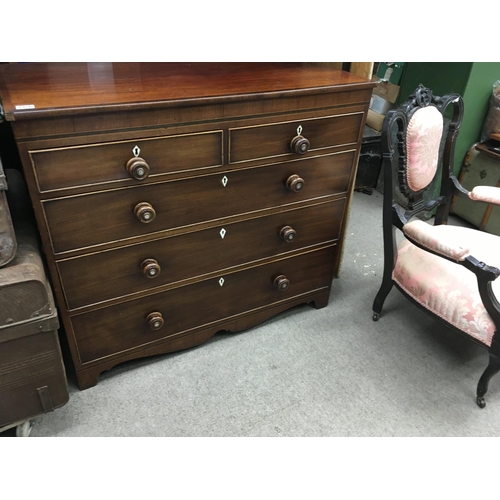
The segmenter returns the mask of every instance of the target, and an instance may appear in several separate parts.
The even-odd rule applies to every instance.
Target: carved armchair
[[[457,93],[439,97],[434,96],[431,90],[420,85],[406,103],[388,112],[383,125],[382,136],[384,181],[383,220],[384,270],[382,283],[373,303],[373,321],[379,320],[385,299],[394,285],[412,302],[452,329],[489,350],[489,363],[478,383],[476,401],[481,408],[485,407],[484,397],[491,379],[500,369],[500,305],[497,298],[500,294],[500,237],[467,227],[447,225],[452,196],[466,197],[473,201],[500,204],[500,188],[476,187],[470,192],[462,187],[452,172],[454,147],[463,116],[463,100]],[[433,224],[422,220],[419,215],[436,210]],[[396,239],[396,229],[402,232],[399,245]],[[445,127],[445,114],[450,120],[449,126]]]

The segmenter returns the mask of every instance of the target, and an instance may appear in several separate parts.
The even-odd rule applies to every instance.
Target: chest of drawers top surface
[[[2,65],[0,76],[0,94],[7,120],[52,116],[62,116],[74,113],[94,113],[100,111],[116,111],[148,106],[160,106],[193,103],[215,103],[221,99],[251,99],[265,94],[277,96],[290,94],[335,92],[373,85],[350,73],[332,69],[326,66],[295,63],[32,63],[28,64]]]

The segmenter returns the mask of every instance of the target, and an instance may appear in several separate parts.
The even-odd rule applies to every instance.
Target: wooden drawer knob
[[[293,242],[296,237],[297,234],[295,230],[290,226],[285,226],[281,229],[280,234],[280,238],[284,241],[288,243]]]
[[[297,135],[297,136],[293,138],[290,144],[290,146],[291,150],[297,154],[303,155],[304,154],[309,150],[310,146],[310,144],[309,140],[302,136],[301,135]]]
[[[144,275],[148,278],[153,278],[157,277],[160,273],[161,272],[161,268],[158,262],[154,259],[145,259],[141,264],[141,269]]]
[[[290,191],[294,192],[298,192],[302,190],[304,186],[305,182],[301,177],[296,174],[293,174],[288,178],[286,182],[286,186]]]
[[[154,331],[158,330],[162,328],[164,324],[164,320],[161,313],[159,312],[152,312],[147,316],[146,320],[150,329]]]
[[[276,288],[280,291],[284,291],[289,288],[290,282],[284,275],[279,275],[274,279],[273,283]]]
[[[128,161],[126,165],[126,169],[128,173],[133,179],[138,180],[142,180],[146,179],[149,175],[150,171],[150,167],[145,160],[139,157],[134,157]]]
[[[146,202],[141,202],[136,205],[134,209],[134,213],[138,220],[144,223],[148,223],[154,220],[156,216],[156,213],[152,205]]]

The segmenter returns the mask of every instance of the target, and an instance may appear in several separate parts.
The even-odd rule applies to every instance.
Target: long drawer
[[[126,180],[137,182],[126,169],[128,163],[139,157],[147,164],[144,168],[149,168],[149,180],[165,174],[187,170],[208,168],[222,165],[222,130],[213,132],[144,139],[34,151],[29,152],[34,166],[39,190],[43,192],[78,186],[90,186],[113,181]]]
[[[185,280],[261,259],[297,250],[321,243],[338,239],[345,202],[345,198],[306,208],[302,208],[182,235],[138,244],[102,252],[68,259],[57,262],[69,310]]]
[[[275,303],[315,290],[329,287],[332,279],[332,252],[335,247],[331,246],[316,251],[238,272],[224,274],[204,281],[117,305],[78,315],[72,318],[72,324],[77,341],[79,354],[82,364],[110,356],[171,337],[179,336],[191,331],[258,308],[268,307]],[[289,282],[288,286],[281,290],[275,286],[275,279],[283,275]]]
[[[112,241],[126,240],[132,238],[207,221],[295,203],[334,194],[347,192],[355,154],[355,150],[264,167],[234,171],[172,182],[168,182],[49,200],[43,202],[55,254],[77,249],[90,247]],[[302,179],[302,189],[296,191],[286,186],[294,175]],[[147,222],[141,218],[141,210],[145,207],[149,215]]]

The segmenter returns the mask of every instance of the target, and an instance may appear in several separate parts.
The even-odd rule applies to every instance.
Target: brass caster
[[[480,408],[485,408],[486,404],[484,397],[480,397],[478,396],[476,400],[477,403]]]
[[[378,321],[380,316],[380,314],[378,313],[374,313],[372,317],[373,321]]]

